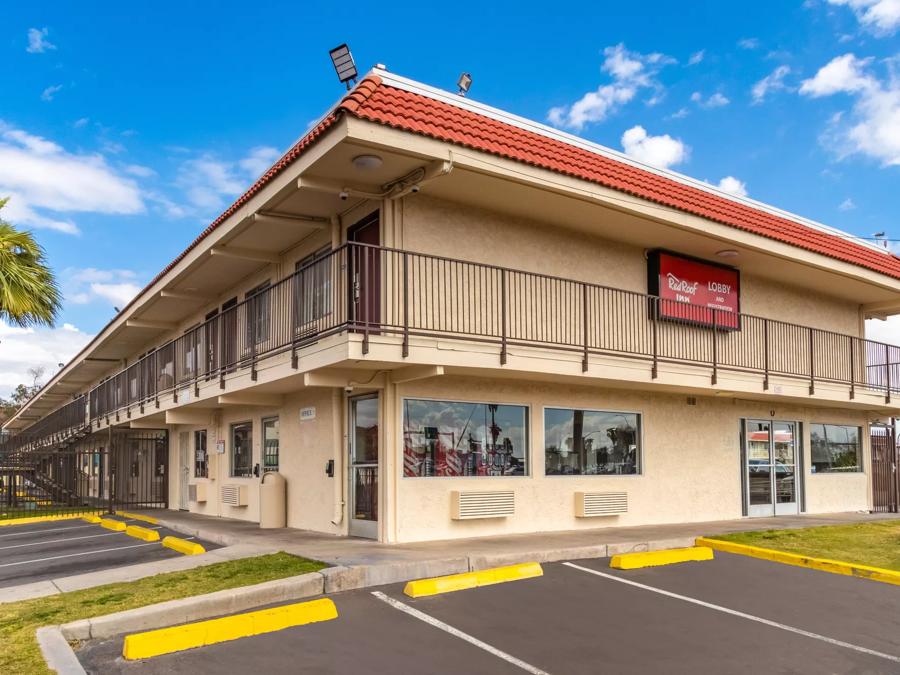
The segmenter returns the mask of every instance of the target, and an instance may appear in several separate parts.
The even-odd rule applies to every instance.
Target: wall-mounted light
[[[383,161],[381,157],[373,154],[363,154],[357,156],[352,159],[353,166],[357,169],[366,171],[375,170],[379,168],[383,165]]]
[[[739,257],[739,251],[732,249],[725,249],[717,252],[716,255],[722,258],[731,259]]]

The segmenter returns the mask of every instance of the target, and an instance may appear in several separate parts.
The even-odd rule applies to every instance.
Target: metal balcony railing
[[[442,337],[498,345],[500,364],[507,361],[510,347],[530,346],[579,353],[584,371],[597,356],[613,356],[649,362],[654,378],[661,363],[688,364],[707,368],[713,385],[722,371],[759,374],[762,389],[766,390],[773,375],[807,382],[812,395],[820,382],[846,385],[851,399],[858,389],[883,393],[887,400],[900,390],[900,347],[851,336],[751,315],[692,306],[640,293],[537,273],[351,242],[304,266],[286,278],[172,340],[93,388],[89,393],[5,441],[6,448],[17,436],[28,437],[28,443],[53,441],[85,425],[115,417],[128,408],[155,405],[162,395],[177,396],[215,380],[223,388],[228,374],[247,371],[255,381],[259,361],[290,351],[294,367],[302,348],[337,332],[358,333],[365,353],[374,335],[398,336],[406,357],[413,337]]]

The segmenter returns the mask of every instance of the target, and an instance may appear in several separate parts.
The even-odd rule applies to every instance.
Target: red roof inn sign
[[[664,251],[657,250],[648,253],[648,279],[649,293],[660,297],[659,317],[663,318],[733,330],[740,330],[740,275],[738,269]]]

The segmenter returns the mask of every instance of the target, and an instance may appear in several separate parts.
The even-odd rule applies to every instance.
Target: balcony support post
[[[588,289],[587,284],[582,283],[582,316],[583,338],[583,349],[582,372],[588,372],[589,348],[589,314]]]
[[[362,351],[363,355],[367,355],[369,351],[369,336],[371,316],[371,307],[369,301],[369,297],[372,290],[370,287],[369,268],[369,249],[364,247],[361,250],[363,261],[363,269],[361,295],[361,301],[363,305],[363,311],[362,313],[364,321]]]
[[[501,365],[506,365],[507,361],[507,273],[506,269],[501,269],[501,346],[500,361]]]
[[[194,389],[195,397],[199,397],[199,341],[198,337],[200,328],[196,328],[193,332],[193,348],[192,352],[193,356],[193,367]]]

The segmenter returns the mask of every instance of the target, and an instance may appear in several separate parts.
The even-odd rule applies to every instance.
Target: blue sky
[[[879,230],[898,239],[896,187],[900,178],[900,0],[782,0],[752,3],[598,2],[549,7],[544,3],[392,3],[378,7],[349,3],[246,2],[106,3],[101,6],[56,2],[16,3],[5,8],[0,53],[0,196],[13,196],[3,213],[6,220],[34,229],[60,279],[67,300],[58,328],[26,334],[0,325],[0,395],[22,378],[28,364],[43,364],[51,371],[109,320],[122,305],[177,253],[343,92],[327,60],[329,48],[348,41],[362,72],[377,62],[402,75],[451,90],[461,70],[473,73],[471,97],[529,118],[546,121],[613,148],[722,186],[865,237]]]

